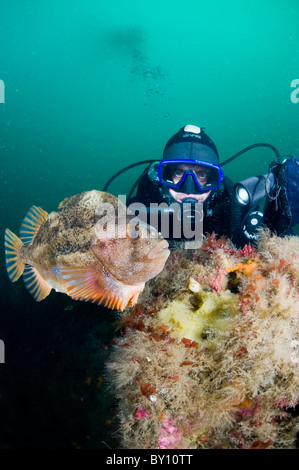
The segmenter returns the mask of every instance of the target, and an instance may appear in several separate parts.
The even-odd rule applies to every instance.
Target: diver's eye
[[[178,168],[172,171],[171,176],[174,182],[175,182],[182,178],[183,174],[184,174],[184,170],[182,170]]]
[[[200,180],[207,180],[208,178],[208,172],[206,171],[198,171],[200,172],[196,172],[197,178]]]
[[[128,237],[132,240],[136,240],[140,238],[140,233],[139,226],[137,225],[130,227],[128,231],[127,232]]]

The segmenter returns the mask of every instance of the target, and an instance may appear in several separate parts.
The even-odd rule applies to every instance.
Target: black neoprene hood
[[[217,149],[215,145],[202,128],[199,128],[195,126],[185,126],[169,139],[164,149],[162,160],[180,159],[199,160],[219,165],[219,158]],[[190,131],[192,128],[197,131],[195,132]]]

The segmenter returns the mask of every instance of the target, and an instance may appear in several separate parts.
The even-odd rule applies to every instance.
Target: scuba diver
[[[237,247],[255,243],[259,236],[259,228],[265,226],[279,235],[293,234],[291,228],[299,222],[299,160],[292,155],[281,156],[275,147],[269,144],[260,143],[247,147],[221,164],[216,146],[205,132],[205,128],[187,124],[167,141],[161,160],[148,160],[130,165],[116,174],[107,182],[103,190],[106,191],[112,180],[121,173],[144,162],[149,164],[134,184],[128,196],[127,205],[142,203],[150,213],[152,205],[165,203],[166,209],[175,203],[183,209],[180,218],[186,209],[190,220],[194,219],[200,203],[202,213],[202,226],[203,234],[215,233],[217,237],[225,236],[230,238]],[[268,147],[274,151],[276,158],[270,165],[268,174],[256,176],[236,184],[223,174],[222,167],[243,153],[259,146]],[[264,209],[261,213],[259,203],[264,201]],[[171,231],[168,237],[161,233],[165,238],[174,239]],[[282,157],[290,157],[281,163]],[[132,196],[136,188],[136,195]]]

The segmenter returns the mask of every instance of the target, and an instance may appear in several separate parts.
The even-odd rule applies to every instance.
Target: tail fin
[[[12,232],[8,228],[5,231],[5,250],[6,266],[8,275],[11,281],[15,283],[23,273],[25,267],[24,263],[20,261],[19,254],[20,249],[23,245],[22,241]]]

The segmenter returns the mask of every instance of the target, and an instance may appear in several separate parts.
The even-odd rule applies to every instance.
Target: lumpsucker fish
[[[116,310],[124,310],[126,306],[134,306],[147,281],[161,272],[169,255],[168,244],[154,228],[140,221],[136,225],[136,218],[129,217],[124,204],[120,199],[108,193],[92,190],[67,198],[60,203],[57,210],[49,214],[40,207],[32,206],[21,224],[19,238],[7,228],[5,232],[5,252],[7,272],[11,281],[15,282],[23,275],[25,285],[36,301],[40,301],[47,297],[52,289],[69,295],[72,299],[94,302]]]

